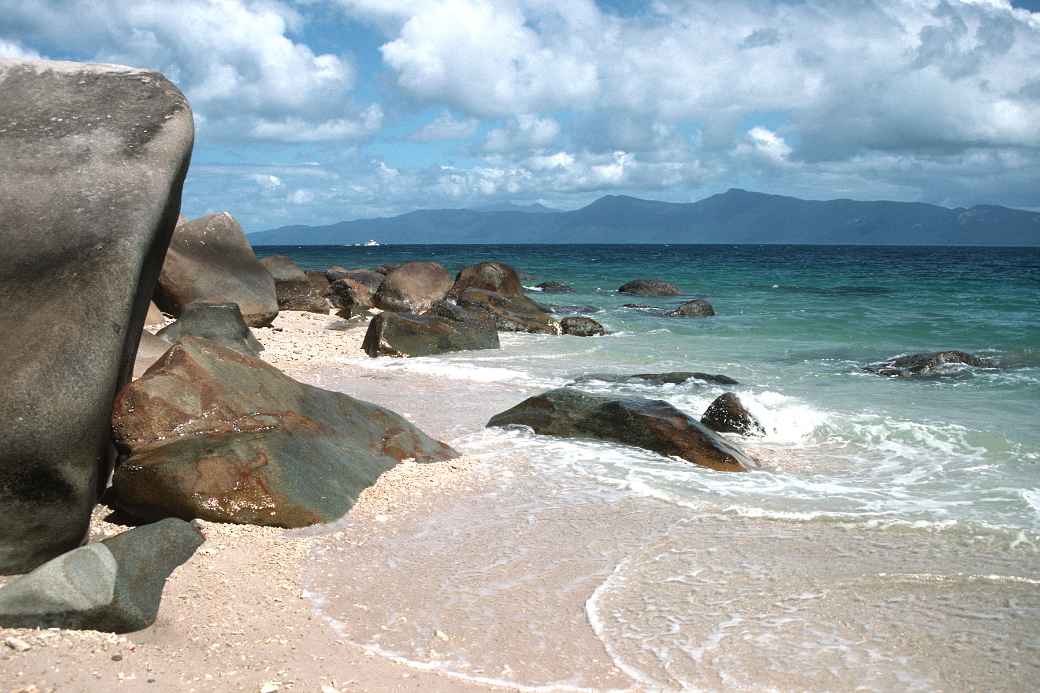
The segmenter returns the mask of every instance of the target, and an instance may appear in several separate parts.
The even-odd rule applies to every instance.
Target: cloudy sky
[[[918,200],[958,207],[987,202],[1040,210],[1040,0],[657,0],[117,0],[0,0],[0,57],[42,57],[120,63],[160,69],[188,95],[196,116],[197,142],[184,200],[186,215],[229,209],[251,232],[291,223],[324,223],[433,207],[475,207],[509,202],[575,208],[607,193],[689,202],[734,186],[801,197]]]

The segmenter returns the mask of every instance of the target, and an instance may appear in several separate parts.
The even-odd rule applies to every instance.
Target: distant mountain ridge
[[[1040,213],[987,205],[953,209],[922,203],[847,200],[816,201],[733,189],[692,203],[661,202],[620,195],[607,195],[580,209],[564,212],[536,205],[470,209],[419,210],[392,217],[355,220],[323,226],[289,225],[248,235],[253,245],[338,245],[362,243],[372,238],[384,244],[718,244],[792,244],[1040,246]]]

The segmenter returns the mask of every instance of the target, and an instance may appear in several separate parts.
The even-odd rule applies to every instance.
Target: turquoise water
[[[358,267],[415,259],[435,259],[452,271],[483,260],[502,260],[522,272],[526,287],[552,279],[574,285],[576,294],[530,294],[542,303],[589,307],[612,334],[597,339],[503,333],[501,350],[418,359],[358,359],[355,370],[450,383],[451,401],[424,402],[409,411],[457,407],[459,425],[440,425],[432,413],[414,417],[461,450],[493,461],[520,454],[528,461],[484,496],[368,546],[371,556],[351,554],[345,572],[384,574],[389,564],[426,575],[436,600],[390,606],[377,630],[350,636],[378,653],[474,679],[548,688],[749,689],[1021,689],[1040,672],[1040,425],[1040,249],[984,249],[701,246],[425,247],[259,248],[258,254],[288,254],[305,268]],[[764,438],[733,438],[762,463],[762,470],[742,475],[713,473],[623,446],[544,438],[519,431],[483,431],[479,422],[530,395],[588,373],[663,372],[671,369],[723,373],[740,381],[733,389],[768,430]],[[999,365],[930,379],[890,379],[863,372],[862,366],[897,354],[947,349],[972,351]],[[660,278],[714,304],[717,317],[684,320],[624,307],[627,302],[669,307],[682,299],[646,299],[616,294],[618,285],[638,277]],[[700,383],[660,387],[591,383],[585,389],[663,398],[696,418],[725,389]],[[568,612],[584,626],[559,626],[568,643],[555,642],[552,628],[509,620],[521,600],[535,624]],[[428,633],[440,622],[469,633],[466,645],[429,644]],[[505,568],[541,574],[535,593],[501,576]],[[512,652],[556,652],[552,664],[536,667]],[[343,600],[380,607],[361,581]],[[458,556],[487,555],[490,546],[496,569],[470,564]]]

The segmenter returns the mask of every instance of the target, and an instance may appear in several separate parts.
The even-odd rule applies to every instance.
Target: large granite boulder
[[[406,458],[424,462],[454,458],[458,454],[445,444],[430,438],[398,414],[366,402],[297,382],[264,362],[200,338],[184,337],[145,376],[122,389],[114,405],[112,427],[122,455],[114,475],[110,503],[131,516],[147,521],[168,517],[284,527],[299,527],[338,519],[350,509],[361,492],[375,482],[381,473]]]
[[[308,275],[287,256],[267,256],[260,260],[261,265],[270,273],[275,283],[277,301],[279,310],[299,311],[329,314],[329,305],[322,292],[316,291]]]
[[[362,348],[370,357],[387,356],[424,356],[464,350],[498,349],[500,344],[496,327],[486,314],[467,310],[446,302],[437,304],[421,317],[413,314],[384,312],[374,317],[370,322]]]
[[[597,321],[587,317],[580,316],[564,317],[560,322],[561,334],[586,337],[589,336],[600,336],[608,334],[606,329]]]
[[[662,385],[678,385],[685,384],[691,380],[714,384],[729,385],[737,385],[739,381],[721,374],[711,374],[700,372],[666,372],[662,373],[622,374],[594,373],[586,374],[578,377],[573,380],[575,384],[596,381],[614,383],[635,383],[661,386]]]
[[[132,377],[136,379],[141,377],[173,344],[164,338],[152,333],[147,330],[143,330],[140,339],[134,365]]]
[[[197,302],[237,304],[246,323],[254,327],[269,325],[278,314],[278,302],[274,279],[258,260],[237,221],[227,211],[186,222],[177,226],[159,278],[154,301],[165,312],[178,318],[186,305]]]
[[[201,303],[193,303],[185,307],[179,319],[158,332],[157,336],[171,344],[187,336],[201,337],[246,354],[257,356],[264,348],[244,321],[237,305],[232,303],[219,304]]]
[[[24,62],[0,60],[0,265],[0,421],[0,505],[3,527],[0,531],[0,574],[24,572],[80,544],[86,534],[90,512],[107,478],[112,457],[108,417],[115,394],[130,377],[151,294],[178,215],[183,182],[193,143],[193,117],[184,96],[159,73],[117,66],[40,61]]]
[[[328,294],[330,302],[339,310],[338,315],[347,318],[364,313],[374,306],[374,295],[385,279],[385,275],[369,270],[346,270],[330,284]]]
[[[453,285],[453,281],[449,273],[437,262],[408,262],[388,272],[373,297],[373,305],[384,310],[421,314],[427,311],[434,304],[444,299]]]
[[[667,312],[667,315],[671,317],[708,317],[717,315],[711,303],[703,299],[694,299],[684,303],[674,310]]]
[[[655,279],[636,279],[623,285],[618,289],[619,293],[631,295],[651,297],[668,297],[681,295],[681,291],[673,285],[664,281]]]
[[[494,292],[507,297],[523,296],[523,288],[520,278],[515,270],[508,265],[498,262],[483,262],[476,265],[464,268],[457,276],[454,284],[450,292],[450,296],[457,297],[463,293],[466,289],[473,288]]]
[[[529,398],[511,409],[496,415],[489,421],[488,428],[515,425],[529,426],[537,434],[563,437],[596,439],[616,442],[650,450],[669,457],[678,457],[698,465],[721,471],[746,471],[756,466],[752,459],[736,447],[665,401],[640,398],[623,398],[589,394],[575,389],[561,388]]]
[[[937,377],[962,373],[966,366],[975,367],[986,367],[991,364],[971,354],[961,351],[947,351],[919,353],[895,357],[864,367],[865,371],[888,377]]]
[[[765,434],[765,429],[759,421],[749,412],[735,393],[727,392],[715,399],[709,406],[701,418],[701,423],[717,432],[736,433],[747,436],[760,436]]]
[[[0,626],[15,628],[43,628],[88,629],[107,632],[124,633],[144,629],[155,621],[166,579],[174,569],[189,559],[204,540],[200,532],[187,522],[171,518],[132,529],[98,543],[85,545],[55,558],[0,589]]]
[[[559,334],[559,325],[552,317],[533,301],[525,296],[503,296],[497,293],[479,289],[471,288],[462,292],[457,299],[459,305],[466,309],[486,312],[494,321],[499,330],[506,331],[552,334]]]

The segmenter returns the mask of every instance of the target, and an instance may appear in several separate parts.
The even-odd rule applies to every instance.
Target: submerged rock
[[[502,296],[511,297],[523,295],[523,288],[517,272],[510,266],[500,262],[484,262],[473,266],[467,267],[458,274],[449,294],[456,298],[469,288],[481,289],[497,293]]]
[[[652,297],[668,297],[681,295],[681,291],[672,284],[656,279],[636,279],[621,286],[618,290],[619,293],[632,295]]]
[[[707,317],[716,315],[714,308],[709,302],[703,299],[696,299],[686,302],[666,314],[671,317]]]
[[[600,312],[600,309],[594,306],[580,305],[551,305],[544,305],[547,313],[558,314],[592,314]]]
[[[271,275],[275,282],[276,293],[279,310],[301,311],[328,314],[330,308],[322,292],[315,289],[309,276],[287,256],[269,256],[261,259],[260,263]]]
[[[721,471],[746,471],[756,466],[754,461],[733,445],[665,401],[640,398],[622,398],[590,394],[577,390],[565,388],[547,392],[528,399],[509,410],[496,415],[488,422],[488,428],[515,425],[529,426],[538,434],[562,437],[589,438],[617,442],[654,451],[662,455],[679,457],[695,464]]]
[[[497,349],[500,345],[496,327],[486,314],[469,311],[454,305],[442,302],[422,316],[404,313],[383,312],[371,319],[362,348],[370,357],[385,356],[424,356],[463,350]]]
[[[295,381],[263,361],[200,338],[186,336],[143,377],[124,388],[116,400],[111,424],[123,458],[114,475],[111,493],[113,506],[144,521],[168,517],[284,527],[299,527],[338,519],[351,508],[360,493],[375,482],[381,473],[408,457],[424,463],[458,456],[449,446],[430,438],[399,415],[375,405]]]
[[[264,348],[245,323],[237,305],[232,303],[219,304],[201,303],[194,303],[186,306],[178,320],[159,331],[156,335],[172,343],[186,336],[201,337],[249,355],[258,355]]]
[[[0,365],[0,420],[0,506],[4,521],[0,534],[0,574],[25,572],[79,545],[87,532],[90,513],[107,478],[111,460],[109,413],[115,393],[132,375],[138,343],[162,259],[175,226],[193,141],[193,115],[182,93],[157,72],[112,65],[94,65],[65,62],[0,60]]]
[[[701,419],[701,423],[715,431],[735,433],[748,436],[753,435],[760,436],[765,434],[765,429],[760,423],[744,406],[737,395],[731,392],[727,392],[715,399],[708,407]]]
[[[167,519],[136,528],[99,542],[80,547],[59,556],[11,582],[0,590],[0,627],[86,629],[118,633],[138,631],[149,626],[155,621],[166,579],[174,569],[189,559],[204,540],[200,532],[190,524],[178,519]]]
[[[446,298],[454,283],[449,273],[437,262],[409,262],[389,272],[373,296],[373,304],[377,307],[388,311],[421,314],[425,312],[434,304]]]
[[[499,330],[506,331],[551,334],[558,334],[559,328],[557,322],[534,302],[524,295],[508,297],[481,289],[469,288],[458,297],[458,305],[464,308],[486,312],[491,318]]]
[[[600,373],[586,374],[574,379],[573,383],[582,383],[592,381],[598,381],[612,383],[620,383],[637,381],[654,385],[664,385],[668,384],[675,385],[683,384],[691,380],[696,380],[714,384],[735,385],[740,384],[736,380],[724,375],[698,372],[667,372],[655,374],[651,373],[625,375]]]
[[[587,317],[566,317],[561,320],[560,325],[562,333],[568,335],[587,337],[588,336],[599,336],[606,335],[607,331],[599,322]]]
[[[988,362],[966,352],[953,350],[936,352],[920,353],[890,358],[886,361],[864,367],[865,371],[888,377],[935,377],[957,373],[962,370],[961,366],[986,367]]]
[[[556,281],[548,281],[537,284],[536,287],[540,289],[545,293],[574,293],[575,289],[568,284]]]
[[[269,325],[278,314],[278,302],[274,279],[259,261],[237,221],[227,212],[207,216],[178,225],[162,268],[155,299],[160,308],[178,318],[186,306],[195,302],[237,304],[247,325],[254,327]]]

